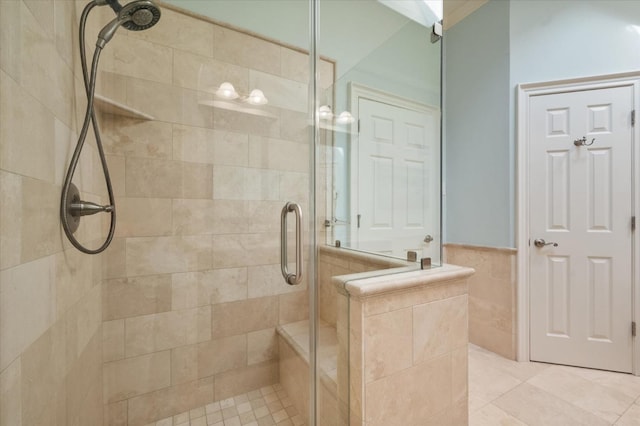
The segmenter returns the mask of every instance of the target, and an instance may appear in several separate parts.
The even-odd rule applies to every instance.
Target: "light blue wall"
[[[204,16],[242,28],[250,30],[255,33],[267,36],[306,50],[309,46],[309,0],[188,0],[162,0],[168,3]]]
[[[640,69],[640,1],[616,0],[592,1],[557,0],[551,1],[518,1],[511,1],[510,16],[511,60],[511,83],[514,88],[519,83],[535,82],[615,73]]]
[[[440,105],[440,43],[431,44],[430,39],[431,29],[423,26],[412,21],[408,21],[400,30],[389,38],[352,68],[346,71],[337,82],[337,87],[345,86],[351,80],[367,86],[377,88],[399,96],[429,105]],[[337,93],[347,93],[340,89]]]
[[[504,1],[491,2],[479,9],[445,33],[445,108],[444,112],[445,128],[445,185],[446,193],[444,210],[446,218],[445,242],[461,243],[494,246],[511,246],[513,238],[512,194],[509,189],[511,156],[511,149],[509,141],[509,2]]]
[[[447,181],[446,214],[447,218],[446,241],[491,246],[515,246],[515,167],[516,93],[518,84],[606,74],[640,70],[640,1],[612,0],[595,1],[585,0],[493,0],[446,32],[445,42],[446,50],[445,96],[446,114],[445,164]]]

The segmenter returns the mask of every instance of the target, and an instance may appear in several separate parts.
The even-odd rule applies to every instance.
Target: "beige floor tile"
[[[199,407],[191,410],[190,411],[190,419],[196,419],[204,416],[205,414],[205,407]]]
[[[280,404],[280,398],[289,400],[288,396],[280,385],[261,387],[260,389],[194,408],[189,411],[164,420],[171,424],[183,426],[269,426],[273,425],[298,426],[304,424],[296,410],[280,409],[271,414],[268,407],[265,403],[264,398],[276,398],[271,404],[276,403]],[[256,407],[252,407],[252,402],[258,401],[262,403]],[[253,397],[258,399],[249,400]]]
[[[258,419],[257,421],[259,426],[270,426],[275,425],[275,423],[270,415],[263,417]]]
[[[296,416],[295,416],[291,419],[294,425],[295,426],[300,426],[304,425],[304,423],[302,419],[302,416],[298,415]]]
[[[217,412],[221,410],[220,402],[213,402],[215,403],[207,404],[205,407],[206,414],[211,414],[209,413]]]
[[[633,402],[635,398],[630,397],[618,390],[598,384],[571,373],[565,367],[553,366],[528,381],[528,383],[570,403],[594,414],[612,424],[620,417]]]
[[[230,407],[235,406],[235,402],[232,396],[231,398],[227,398],[223,400],[220,401],[220,405],[221,409],[229,408]]]
[[[192,419],[190,422],[190,426],[207,426],[207,424],[206,417],[200,417],[196,419]]]
[[[254,411],[256,418],[260,418],[269,415],[269,411],[267,407],[265,406],[261,406],[263,407],[256,408]]]
[[[237,410],[239,414],[242,414],[248,412],[252,410],[251,405],[248,401],[237,405]]]
[[[289,417],[293,417],[297,415],[298,413],[297,409],[292,404],[290,405],[285,407],[285,409]]]
[[[291,400],[288,396],[286,397],[281,398],[281,402],[282,404],[285,408],[291,406],[293,404]]]
[[[282,410],[273,413],[272,416],[275,422],[278,423],[288,418],[289,417],[287,413],[284,409],[280,409]]]
[[[278,397],[276,393],[269,393],[271,394],[267,394],[263,397],[266,403],[271,403],[278,400]]]
[[[239,404],[245,403],[249,401],[247,394],[243,394],[234,397],[234,401],[236,405],[241,405]]]
[[[258,398],[251,400],[250,403],[253,409],[255,410],[261,407],[265,407],[266,409],[266,403],[262,397],[258,397]]]
[[[267,395],[272,393],[275,392],[273,386],[264,386],[266,387],[262,387],[260,390],[262,394],[263,395]]]
[[[490,402],[514,388],[523,382],[510,374],[489,365],[481,360],[470,357],[469,362],[469,392],[470,398],[476,398],[486,402]]]
[[[258,399],[262,397],[262,395],[259,390],[255,390],[248,393],[247,394],[248,397],[250,401],[252,401]]]
[[[238,416],[238,412],[235,406],[233,406],[226,408],[222,409],[223,418],[226,420]]]
[[[592,426],[609,425],[608,422],[591,413],[552,395],[528,383],[524,383],[497,399],[493,404],[507,413],[530,426],[583,426],[588,425]]]
[[[468,404],[468,409],[469,413],[473,413],[490,403],[490,401],[487,401],[475,395],[470,392],[469,391]]]
[[[634,399],[640,398],[640,377],[629,374],[619,373],[608,371],[565,366],[562,369],[598,384],[621,392]]]
[[[224,426],[241,426],[241,424],[240,420],[238,416],[236,416],[229,419],[225,419],[224,422]]]
[[[239,417],[242,424],[245,425],[249,423],[257,421],[257,420],[253,411],[252,411],[241,414]]]
[[[607,425],[640,426],[640,395],[634,397],[640,379],[634,376],[601,371],[533,363],[519,363],[508,360],[477,347],[470,347],[469,426],[572,426]],[[273,385],[192,409],[191,426],[198,422],[212,426],[244,426],[303,425],[302,417],[294,411],[278,408],[269,415],[269,405],[280,404],[290,400],[279,385]],[[188,426],[190,413],[186,412],[173,418],[179,420],[185,419]],[[198,417],[205,412],[206,416]]]
[[[174,419],[174,424],[178,424],[188,422],[189,420],[189,412],[185,412],[174,416],[173,421]]]
[[[470,365],[485,366],[489,366],[503,373],[508,374],[522,381],[525,381],[551,366],[548,364],[533,362],[518,362],[507,359],[497,354],[475,345],[469,343],[469,353]]]
[[[615,424],[617,426],[640,426],[640,405],[636,404],[633,404],[620,418]]]
[[[494,426],[498,425],[503,426],[525,426],[527,425],[499,408],[492,404],[486,404],[485,406],[477,410],[470,415],[469,420],[469,426]]]
[[[267,402],[267,406],[270,412],[273,413],[279,411],[283,409],[283,407],[279,400],[275,400],[275,401],[268,403]]]
[[[223,416],[222,411],[217,411],[209,414],[207,414],[207,422],[210,424],[220,422],[224,421],[223,420]]]
[[[607,424],[636,425],[640,423],[640,395],[640,377],[615,372],[531,362],[517,362],[509,360],[476,345],[469,345],[469,425],[476,425],[563,425],[603,425]],[[527,381],[526,384],[507,390],[516,381]],[[502,396],[495,396],[503,391]]]

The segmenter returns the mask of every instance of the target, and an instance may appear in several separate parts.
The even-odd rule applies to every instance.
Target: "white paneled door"
[[[626,372],[632,372],[632,129],[633,89],[630,85],[610,88],[531,96],[529,112],[529,143],[530,303],[530,360]]]
[[[430,251],[439,249],[439,204],[434,197],[439,197],[438,184],[439,140],[438,111],[417,111],[359,97],[358,106],[360,124],[358,158],[357,215],[357,248],[404,258],[409,250],[417,252],[418,257],[435,256]]]

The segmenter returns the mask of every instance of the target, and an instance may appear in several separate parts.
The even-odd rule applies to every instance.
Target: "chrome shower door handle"
[[[291,202],[287,202],[283,208],[281,214],[281,272],[286,282],[290,285],[297,285],[301,283],[303,275],[303,262],[302,249],[303,245],[302,236],[302,210],[299,204]],[[288,252],[287,243],[287,217],[289,212],[294,212],[296,217],[296,273],[289,273],[287,265],[287,256]]]

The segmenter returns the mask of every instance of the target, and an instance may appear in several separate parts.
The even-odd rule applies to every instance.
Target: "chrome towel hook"
[[[583,136],[583,138],[574,140],[574,145],[577,146],[590,146],[594,143],[595,139],[594,137],[590,143],[586,143],[587,139],[586,136]]]

